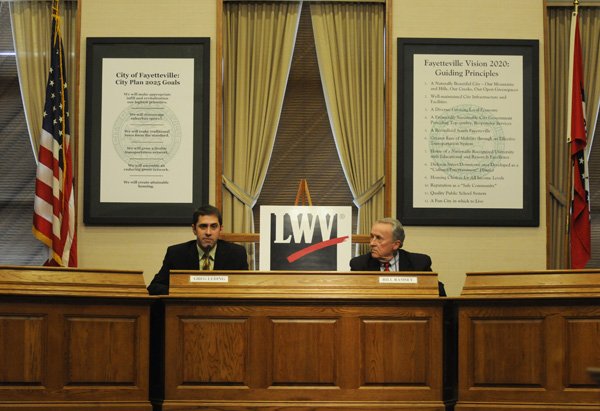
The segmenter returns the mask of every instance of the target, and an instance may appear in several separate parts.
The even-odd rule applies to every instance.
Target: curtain
[[[224,7],[223,68],[224,99],[223,116],[223,198],[223,216],[231,232],[242,233],[254,232],[252,208],[257,200],[266,175],[276,133],[290,67],[301,8],[300,2],[269,3],[237,3],[227,2]],[[254,251],[251,246],[247,252],[254,261]]]
[[[594,133],[597,138],[600,131],[597,122],[597,112],[600,102],[600,58],[600,7],[580,7],[580,29],[583,59],[584,81],[587,102],[586,107],[586,112],[588,139],[588,148],[591,144],[591,151],[588,163],[590,180],[591,219],[592,255],[586,267],[600,267],[600,261],[600,214],[600,141],[596,141],[592,144]]]
[[[17,1],[9,2],[21,92],[27,124],[34,154],[37,159],[47,79],[50,59],[48,55],[50,48],[51,24],[51,1]],[[67,84],[72,86],[73,92],[69,93],[69,111],[74,114],[75,102],[76,49],[76,25],[77,1],[60,2],[59,9],[67,74]]]
[[[567,220],[569,213],[570,187],[569,174],[570,160],[569,147],[566,142],[567,134],[567,108],[570,85],[568,80],[569,64],[569,44],[572,7],[548,7],[548,85],[549,119],[547,124],[549,129],[548,154],[548,164],[549,220],[548,269],[569,268],[568,253]],[[600,81],[597,70],[600,65],[600,8],[596,7],[587,8],[579,7],[581,39],[584,71],[584,84],[587,98],[586,117],[588,124],[588,145],[593,131],[592,123],[595,118],[600,94]]]
[[[580,24],[582,49],[583,55],[584,77],[588,103],[586,107],[586,116],[588,128],[588,141],[593,130],[600,97],[600,77],[598,69],[600,66],[600,7],[585,7],[580,9]]]
[[[383,4],[345,3],[310,3],[318,60],[328,112],[339,156],[358,211],[357,233],[369,233],[372,223],[377,219],[383,217],[384,203],[384,73],[384,28],[385,12]]]

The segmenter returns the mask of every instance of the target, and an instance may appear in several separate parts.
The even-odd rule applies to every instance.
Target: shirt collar
[[[399,254],[397,251],[393,256],[391,260],[388,261],[389,265],[389,270],[392,271],[398,271],[399,265],[398,263],[399,259]],[[385,263],[381,263],[382,271]]]
[[[215,243],[215,244],[208,253],[211,260],[214,261],[215,261],[215,256],[218,243]],[[205,253],[203,249],[199,246],[197,242],[196,243],[196,247],[198,251],[199,259],[201,260]]]

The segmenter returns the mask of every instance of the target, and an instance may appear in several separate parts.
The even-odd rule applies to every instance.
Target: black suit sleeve
[[[350,265],[351,271],[380,271],[380,265],[379,261],[372,258],[370,251],[369,253],[363,254],[355,257],[350,260]]]
[[[432,271],[432,261],[429,255],[417,253],[410,253],[406,252],[406,256],[407,255],[410,261],[410,267],[406,269],[410,271]]]
[[[429,255],[423,254],[412,254],[415,258],[414,264],[418,267],[417,271],[432,271],[432,261]],[[446,293],[444,283],[438,280],[438,292],[439,296],[446,297]]]
[[[241,246],[242,245],[226,242],[220,242],[217,249],[217,255],[215,263],[215,269],[224,270],[249,270],[247,254],[245,247]]]
[[[235,270],[249,270],[247,255],[246,250],[243,246],[236,244],[231,244],[232,246],[230,250],[228,250],[228,254],[227,259],[228,257],[230,268],[228,269]]]
[[[195,240],[189,242],[173,245],[168,247],[161,268],[148,287],[148,292],[152,295],[169,294],[170,271],[175,269],[192,270],[199,268],[199,263]]]
[[[357,258],[352,258],[350,261],[350,270],[353,271],[359,271],[359,266]]]
[[[147,288],[150,295],[164,295],[168,294],[169,288],[169,282],[170,270],[172,267],[172,256],[170,256],[170,246],[166,253],[160,270],[155,276]]]
[[[241,249],[239,259],[239,264],[238,268],[235,269],[239,270],[248,270],[249,268],[247,255],[246,250],[244,247],[240,246]]]

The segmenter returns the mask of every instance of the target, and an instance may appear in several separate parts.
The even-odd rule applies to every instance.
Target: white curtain
[[[52,2],[48,1],[19,1],[9,2],[11,20],[17,63],[18,74],[26,120],[34,154],[37,158],[42,122],[42,117],[50,58],[49,59],[51,30]],[[77,2],[69,1],[59,3],[59,10],[67,76],[67,84],[75,85],[76,53],[76,22]],[[69,94],[69,111],[74,114],[75,105],[74,101],[75,91],[74,86]]]
[[[357,233],[369,233],[372,223],[383,216],[384,206],[384,115],[385,111],[384,90],[384,30],[385,12],[384,5],[375,3],[310,3],[319,67],[330,121],[341,162],[356,205],[359,209]]]
[[[254,229],[252,208],[257,200],[264,182],[277,130],[290,68],[300,14],[301,4],[297,2],[270,3],[228,2],[225,6],[223,53],[224,68],[223,172],[222,176],[223,192],[223,215],[230,231],[237,233],[252,233]],[[254,260],[253,247],[248,247],[250,258]]]

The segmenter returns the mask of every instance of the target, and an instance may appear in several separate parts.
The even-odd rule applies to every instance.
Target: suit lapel
[[[225,252],[224,248],[226,248],[220,240],[217,240],[217,248],[215,254],[215,258],[213,266],[214,271],[215,270],[219,270],[223,269],[222,267],[222,263],[224,259],[221,255]]]
[[[198,250],[196,244],[196,240],[194,240],[189,243],[189,246],[187,256],[190,268],[191,267],[195,267],[193,268],[197,270],[200,268],[199,263],[199,255]]]
[[[374,259],[370,254],[368,260],[367,264],[368,264],[367,270],[370,271],[380,271],[381,265],[381,264],[378,260]]]
[[[410,261],[409,254],[405,251],[401,249],[399,250],[398,251],[398,263],[399,271],[410,271],[414,270],[414,267],[411,260]]]

